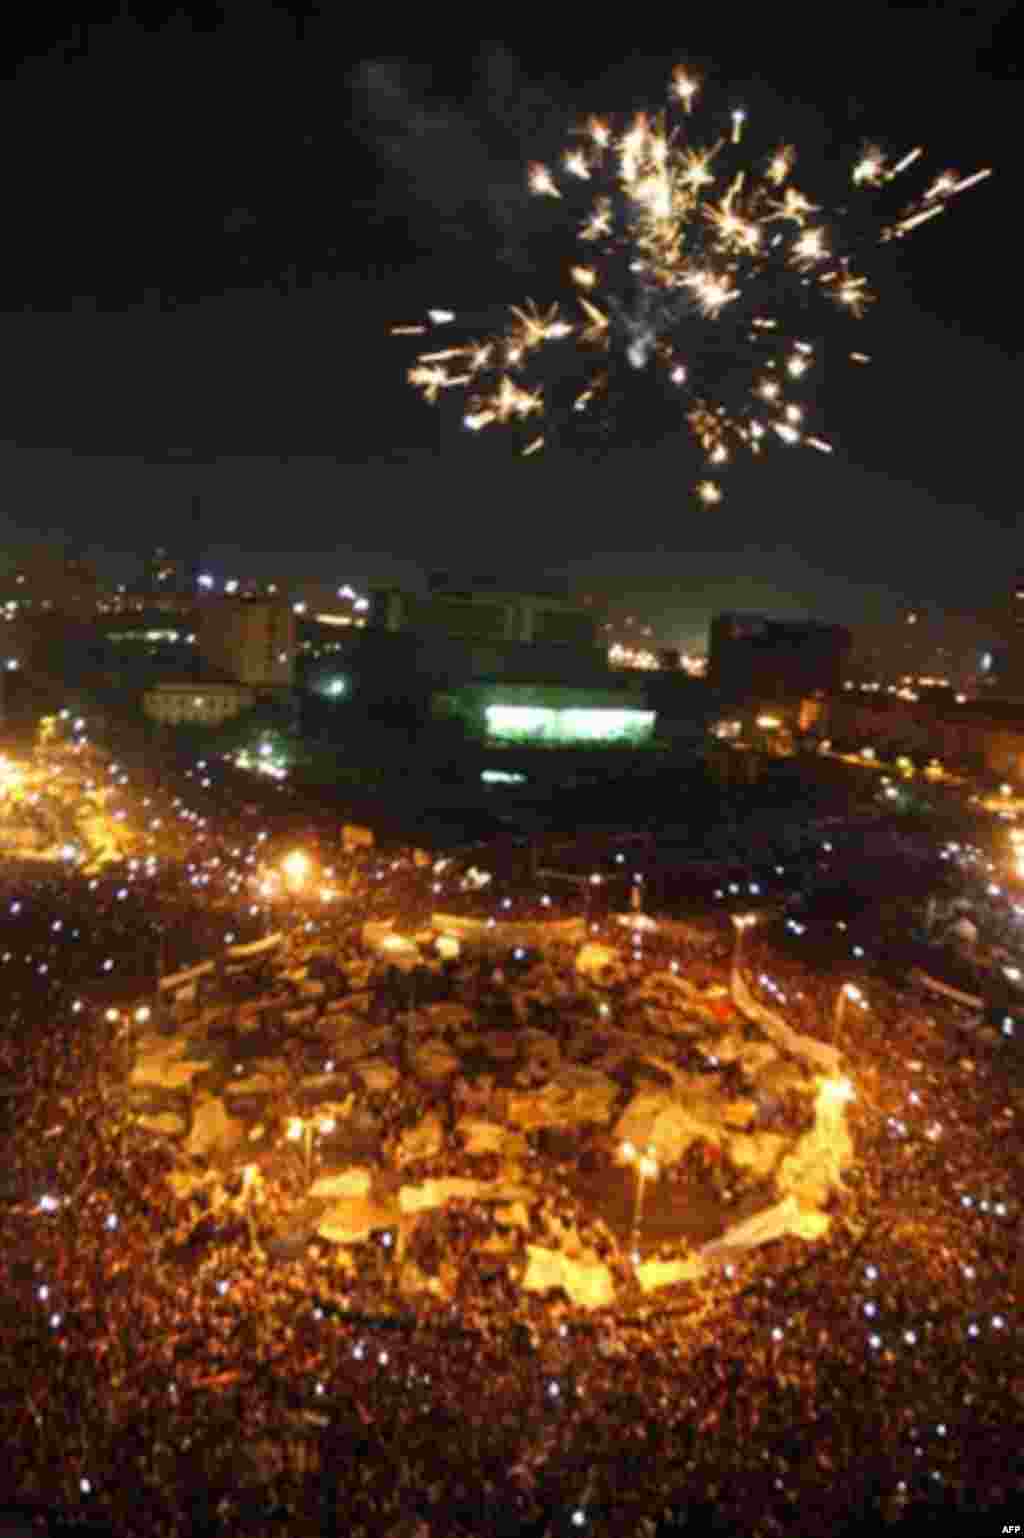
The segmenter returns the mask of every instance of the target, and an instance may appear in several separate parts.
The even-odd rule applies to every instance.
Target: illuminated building
[[[650,736],[656,712],[649,708],[644,685],[609,666],[606,651],[599,641],[597,618],[589,606],[571,601],[565,588],[552,584],[517,590],[495,578],[477,578],[461,583],[435,573],[425,595],[392,588],[371,591],[366,630],[336,631],[344,651],[305,670],[307,688],[329,697],[340,683],[339,695],[378,720],[397,713],[409,720],[460,718],[477,740],[528,745],[644,741]]]
[[[878,760],[895,763],[899,754],[907,753],[936,758],[956,771],[997,775],[1005,779],[1024,780],[1024,703],[988,697],[976,701],[947,691],[865,691],[854,689],[822,702],[822,730],[834,741],[875,748]]]
[[[217,726],[253,707],[257,697],[252,689],[236,683],[205,680],[156,683],[143,693],[143,710],[147,717],[164,725],[193,724],[207,726]]]
[[[194,725],[216,727],[254,707],[262,700],[290,698],[294,677],[295,649],[295,617],[289,603],[283,600],[218,597],[202,601],[197,607],[195,644],[174,678],[152,679],[143,694],[143,711],[151,719],[168,726]]]
[[[637,669],[643,671],[654,671],[663,666],[657,653],[647,648],[632,648],[616,642],[609,647],[608,660],[611,666]]]
[[[485,742],[492,745],[539,746],[641,746],[652,742],[657,713],[646,708],[642,692],[574,688],[545,685],[496,684],[468,686],[434,698],[435,715],[460,718],[480,732]]]

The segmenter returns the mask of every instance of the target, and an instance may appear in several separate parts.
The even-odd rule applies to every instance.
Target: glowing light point
[[[531,191],[538,195],[544,195],[561,198],[561,193],[554,182],[549,169],[541,163],[533,163],[529,168],[529,186]]]
[[[297,887],[302,885],[311,871],[312,863],[308,855],[299,849],[288,854],[282,862],[282,869],[290,884]]]
[[[672,82],[674,94],[688,113],[692,110],[693,101],[699,89],[699,83],[680,66],[674,73]]]

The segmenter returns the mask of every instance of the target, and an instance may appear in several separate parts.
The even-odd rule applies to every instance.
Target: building
[[[566,591],[552,584],[526,591],[505,590],[497,579],[477,577],[463,584],[443,573],[432,574],[427,595],[415,595],[395,588],[375,590],[370,596],[370,626],[392,630],[410,629],[426,633],[438,633],[467,640],[578,647],[596,650],[598,645],[597,625],[594,615],[584,607],[571,602]]]
[[[733,704],[753,699],[768,702],[837,692],[842,685],[844,661],[852,645],[852,634],[843,627],[814,621],[780,620],[757,614],[724,613],[715,616],[711,622],[708,676],[711,689],[722,704]]]
[[[21,553],[0,583],[1,600],[5,618],[46,615],[89,621],[97,611],[102,590],[96,573],[81,556],[44,545],[36,545]]]
[[[148,718],[161,724],[170,726],[189,725],[218,726],[252,708],[256,702],[256,692],[252,689],[232,681],[193,680],[155,683],[143,693],[143,711]]]
[[[387,587],[371,591],[365,630],[347,633],[345,649],[306,668],[307,688],[369,710],[374,720],[409,723],[459,717],[479,741],[531,744],[588,744],[649,740],[655,719],[640,681],[610,668],[593,610],[571,601],[565,588],[551,584],[518,591],[496,579],[476,577],[464,584],[435,573],[425,595]]]
[[[292,688],[294,682],[296,647],[295,618],[291,605],[285,600],[266,598],[252,599],[218,596],[204,599],[197,607],[197,648],[204,664],[257,691],[275,691]]]
[[[476,578],[472,587],[435,575],[425,596],[391,588],[371,591],[368,622],[358,653],[372,670],[383,669],[389,676],[391,689],[426,695],[472,683],[549,684],[595,688],[615,688],[617,676],[609,667],[593,613],[552,586],[517,592],[497,582]]]
[[[821,718],[817,730],[839,745],[856,750],[873,748],[880,759],[893,758],[901,752],[935,757],[951,769],[1024,781],[1024,704],[994,699],[967,701],[962,696],[941,700],[856,691],[846,692],[819,703]]]

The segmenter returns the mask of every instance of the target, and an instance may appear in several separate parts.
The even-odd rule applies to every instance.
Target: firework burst
[[[838,315],[856,321],[875,298],[860,265],[880,243],[901,238],[943,213],[952,198],[991,174],[985,169],[963,178],[953,170],[932,177],[895,212],[885,214],[886,188],[921,162],[922,150],[915,146],[892,162],[879,145],[865,145],[852,163],[841,195],[855,204],[827,214],[828,200],[796,185],[799,161],[795,146],[784,143],[752,148],[745,110],[735,108],[702,140],[694,116],[699,83],[681,67],[671,80],[669,109],[655,117],[640,112],[627,125],[592,116],[575,134],[558,167],[531,163],[526,179],[575,239],[564,267],[564,294],[542,306],[530,300],[507,309],[498,325],[474,323],[483,340],[458,341],[420,354],[407,377],[434,404],[449,390],[464,390],[462,423],[473,432],[498,423],[518,434],[520,453],[532,456],[547,444],[580,445],[611,433],[625,403],[645,412],[655,397],[637,391],[641,377],[686,425],[705,463],[694,493],[706,506],[721,499],[720,472],[741,453],[757,456],[773,440],[829,452],[831,444],[810,427],[809,381]],[[430,310],[430,325],[450,328],[460,320],[452,310]],[[425,335],[427,325],[393,327],[393,334]],[[856,364],[870,361],[843,341],[843,354]]]

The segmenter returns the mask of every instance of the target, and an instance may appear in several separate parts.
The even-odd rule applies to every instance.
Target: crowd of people
[[[515,1287],[476,1204],[453,1201],[417,1232],[415,1259],[445,1283],[411,1303],[398,1296],[393,1235],[346,1250],[321,1242],[267,1257],[249,1244],[244,1222],[187,1262],[166,1248],[183,1219],[166,1181],[170,1152],[133,1123],[113,1089],[125,1044],[108,1005],[150,993],[159,974],[283,925],[293,948],[330,956],[337,991],[366,969],[361,927],[375,915],[421,922],[438,902],[471,915],[538,920],[581,911],[577,887],[466,879],[466,860],[424,865],[410,849],[345,855],[327,830],[306,825],[287,800],[256,809],[244,780],[201,762],[175,777],[133,765],[123,804],[138,844],[125,861],[91,877],[69,865],[0,866],[0,950],[9,979],[2,1037],[4,1176],[0,1353],[9,1365],[0,1399],[5,1488],[26,1516],[47,1511],[122,1534],[335,1532],[409,1538],[509,1538],[521,1534],[833,1534],[942,1519],[959,1534],[988,1533],[1024,1496],[1021,1209],[1024,1096],[1017,1034],[982,1039],[967,1012],[856,971],[865,1006],[844,1014],[840,1043],[856,1096],[848,1111],[857,1153],[821,1243],[790,1238],[721,1260],[697,1282],[643,1295],[614,1236],[592,1221],[585,1236],[617,1271],[616,1304],[593,1312]],[[521,1024],[518,971],[532,958],[510,956],[497,968],[458,961],[370,974],[369,1020],[400,1020],[425,1002],[461,997],[491,1023]],[[828,1039],[835,1029],[837,979],[797,952],[772,950],[754,931],[744,958],[749,977],[797,1028]],[[709,907],[715,944],[672,951],[685,975],[729,983],[729,893]],[[655,930],[637,947],[607,913],[619,898],[609,889],[585,916],[638,976],[669,961]],[[588,1224],[567,1179],[554,1179],[535,1224]],[[318,875],[298,894],[276,873],[300,837]],[[398,1095],[381,1100],[397,1137],[410,1106]],[[579,985],[569,964],[560,975],[567,994]]]

